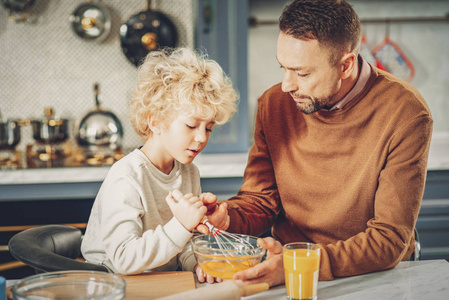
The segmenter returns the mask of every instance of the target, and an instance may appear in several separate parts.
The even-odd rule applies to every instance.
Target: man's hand
[[[214,283],[215,282],[219,282],[217,283],[223,282],[223,279],[221,278],[216,278],[204,272],[198,264],[194,267],[194,271],[196,274],[199,282],[202,283],[206,282],[210,284]]]
[[[258,238],[258,244],[267,250],[267,257],[265,261],[249,269],[242,271],[236,273],[233,277],[237,284],[242,285],[246,285],[260,283],[268,283],[270,287],[285,283],[285,280],[283,262],[282,245],[277,241],[270,237],[265,238]]]
[[[207,211],[206,216],[210,223],[216,227],[222,230],[226,230],[229,226],[230,218],[228,214],[226,201],[219,205],[216,203],[217,199],[216,195],[209,193],[204,193],[199,196],[199,198],[203,203],[203,205],[207,207]],[[195,229],[204,234],[210,233],[207,226],[203,224],[199,224]]]

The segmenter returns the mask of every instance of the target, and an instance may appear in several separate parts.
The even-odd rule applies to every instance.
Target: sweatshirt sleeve
[[[172,258],[182,251],[184,247],[191,237],[192,233],[186,230],[179,222],[176,218],[172,218],[169,222],[162,226],[157,226],[156,229],[143,232],[143,226],[141,217],[145,212],[138,193],[131,183],[125,178],[117,178],[109,182],[105,188],[100,210],[101,220],[101,232],[102,244],[108,257],[118,272],[124,274],[136,274],[148,269],[152,269],[166,263]]]
[[[178,256],[178,265],[181,266],[182,270],[185,271],[192,271],[193,273],[194,268],[197,263],[196,257],[195,257],[191,244],[189,243],[191,242],[187,243],[183,250]]]
[[[331,280],[337,277],[344,277],[393,268],[402,260],[407,259],[412,249],[407,252],[408,247],[413,237],[413,231],[418,215],[424,190],[427,167],[428,154],[432,129],[432,118],[427,115],[414,119],[402,128],[393,136],[392,141],[388,149],[388,154],[386,164],[379,177],[378,186],[375,196],[374,217],[368,221],[366,230],[346,240],[331,244],[321,244],[320,280]]]

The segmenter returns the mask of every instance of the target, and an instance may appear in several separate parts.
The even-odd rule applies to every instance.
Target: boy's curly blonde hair
[[[150,52],[139,69],[137,85],[132,97],[130,119],[134,129],[144,141],[152,134],[148,124],[150,119],[165,122],[171,121],[176,112],[182,112],[192,117],[202,119],[215,121],[215,124],[221,125],[230,120],[237,108],[237,102],[238,96],[232,85],[230,78],[226,76],[218,63],[188,48],[176,48]]]

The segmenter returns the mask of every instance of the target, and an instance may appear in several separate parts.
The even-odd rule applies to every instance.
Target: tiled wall
[[[24,23],[14,23],[9,20],[7,10],[0,5],[0,111],[4,117],[20,119],[37,118],[43,116],[45,107],[53,107],[57,115],[71,120],[71,142],[76,131],[75,123],[90,109],[94,107],[93,85],[97,81],[100,85],[100,99],[103,107],[111,110],[117,115],[124,127],[124,148],[132,148],[140,145],[140,139],[134,132],[128,118],[128,105],[136,82],[137,68],[127,60],[121,49],[119,35],[119,27],[132,15],[147,9],[147,0],[104,0],[100,2],[108,9],[112,19],[111,31],[107,39],[100,43],[94,40],[83,40],[72,31],[69,17],[84,0],[36,0],[30,12],[30,18]],[[173,22],[177,28],[180,46],[194,47],[194,0],[152,0],[151,8],[165,13]],[[21,141],[18,148],[23,150],[26,144],[33,143],[31,126],[22,126],[21,131]]]

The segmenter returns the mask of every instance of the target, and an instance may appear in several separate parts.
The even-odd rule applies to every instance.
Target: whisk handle
[[[202,221],[203,224],[207,226],[210,232],[213,236],[214,237],[215,237],[219,234],[220,230],[221,229],[219,229],[214,226],[208,221],[207,217],[204,217]]]

